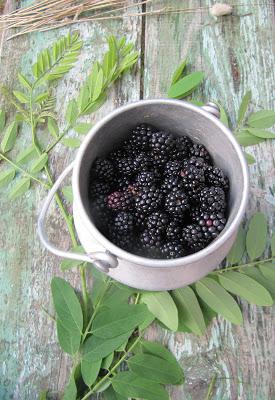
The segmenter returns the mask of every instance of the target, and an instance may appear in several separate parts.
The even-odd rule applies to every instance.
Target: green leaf
[[[260,257],[263,253],[266,247],[267,235],[267,223],[266,218],[264,214],[258,212],[253,215],[250,219],[246,238],[246,246],[247,252],[249,257],[252,261]]]
[[[78,148],[80,146],[81,142],[79,139],[75,138],[65,138],[63,139],[62,140],[62,144],[66,146],[66,147],[73,148]]]
[[[80,342],[83,325],[83,318],[81,306],[72,286],[67,282],[63,279],[58,277],[53,277],[51,284],[51,288],[53,299],[54,304],[57,315],[60,321],[64,326],[66,328],[78,336]]]
[[[248,125],[255,128],[269,128],[275,124],[275,111],[271,110],[260,110],[262,111],[255,112],[251,114],[250,115],[247,121]]]
[[[219,281],[224,288],[230,292],[245,299],[250,303],[255,304],[261,306],[270,306],[273,302],[271,297],[268,291],[260,284],[253,279],[241,273],[232,271],[228,271],[218,275]]]
[[[229,127],[229,123],[227,115],[224,108],[220,105],[219,104],[220,112],[220,120],[225,126]]]
[[[144,330],[152,324],[155,319],[155,316],[151,313],[150,313],[148,309],[148,315],[144,320],[138,327],[140,331],[143,331]]]
[[[169,400],[169,396],[166,390],[162,386],[147,379],[140,377],[135,374],[131,372],[119,372],[112,380],[112,385],[115,391],[121,395],[127,397],[141,398],[147,400]]]
[[[269,279],[270,277],[267,279],[260,271],[257,267],[250,267],[252,266],[245,268],[241,269],[241,273],[242,272],[246,275],[247,275],[257,281],[258,283],[266,288],[270,294],[274,302],[275,302],[275,292],[274,275],[273,278],[273,282]]]
[[[110,309],[97,314],[93,322],[92,328],[92,332],[95,336],[106,339],[112,338],[123,334],[134,328],[140,324],[144,320],[148,314],[147,306],[141,304],[137,305],[133,305],[123,304],[118,307]]]
[[[251,165],[256,163],[256,160],[253,155],[250,154],[246,152],[244,152],[245,157],[248,165]]]
[[[228,254],[226,259],[228,264],[233,265],[239,263],[241,260],[245,251],[246,245],[246,233],[243,227],[244,226],[240,226],[237,236],[237,237],[229,253]]]
[[[141,296],[141,301],[147,305],[150,312],[159,320],[172,331],[176,331],[178,327],[178,313],[177,308],[172,298],[168,292],[154,292],[150,293],[143,293]]]
[[[63,394],[62,400],[76,400],[77,396],[77,388],[75,378],[75,368],[72,373],[68,384],[65,389],[64,396]]]
[[[78,260],[63,259],[60,265],[61,270],[64,271],[65,271],[72,268],[79,266],[82,262]],[[77,253],[84,253],[84,250],[82,246],[76,246],[72,248],[71,251]]]
[[[24,93],[20,91],[15,91],[17,90],[13,91],[14,96],[20,101],[18,102],[25,104],[29,102],[29,97]]]
[[[182,371],[179,371],[177,367],[174,362],[170,363],[166,360],[164,360],[159,357],[148,354],[138,354],[126,360],[131,371],[138,375],[142,377],[158,383],[167,384],[176,384],[182,381]]]
[[[64,352],[68,353],[68,354],[72,355],[76,354],[78,350],[80,345],[80,341],[81,337],[78,331],[76,331],[74,327],[70,328],[67,323],[67,326],[64,326],[64,325],[58,317],[56,323],[57,331],[57,335],[60,346]]]
[[[88,133],[90,130],[92,126],[92,123],[80,123],[76,125],[75,125],[73,129],[78,133],[80,134],[84,134],[84,135]]]
[[[96,80],[93,88],[92,101],[93,102],[97,100],[100,95],[102,91],[103,85],[103,71],[101,68],[98,72]]]
[[[126,303],[127,304],[130,297],[132,293],[128,290],[124,288],[118,287],[113,284],[108,285],[108,289],[105,293],[103,298],[101,302],[102,306],[105,306],[111,308],[120,307],[122,303]]]
[[[104,400],[128,400],[128,398],[124,396],[119,395],[121,394],[116,393],[112,387],[109,387],[104,393]]]
[[[7,186],[14,178],[15,176],[15,170],[13,169],[8,169],[0,173],[0,189]]]
[[[54,119],[50,117],[48,117],[47,122],[47,126],[50,133],[54,138],[58,138],[59,134],[59,129],[57,124],[55,120],[56,119]]]
[[[173,98],[181,98],[185,97],[191,93],[200,84],[204,78],[204,74],[201,72],[194,72],[179,80],[179,81],[171,86],[168,92],[168,97]]]
[[[108,370],[112,363],[114,358],[114,352],[113,352],[108,355],[108,356],[103,359],[102,363],[101,368],[104,369]]]
[[[7,127],[5,131],[4,136],[1,143],[1,149],[3,153],[5,153],[11,150],[13,147],[15,143],[16,138],[18,129],[18,125],[17,122],[14,121]]]
[[[82,352],[83,356],[83,360],[94,361],[100,360],[108,355],[114,351],[121,345],[126,341],[127,341],[132,333],[131,331],[125,334],[111,338],[112,339],[105,339],[97,337],[93,335],[88,338],[84,343]]]
[[[274,284],[275,284],[275,264],[270,263],[267,263],[259,265],[259,268],[264,277]]]
[[[19,81],[23,87],[25,87],[29,92],[32,88],[32,87],[30,83],[24,75],[20,73],[18,73],[18,77]]]
[[[202,310],[206,326],[208,327],[209,325],[212,321],[217,315],[217,313],[211,308],[200,298],[198,298],[200,306]]]
[[[34,145],[33,144],[21,152],[19,154],[16,159],[16,162],[20,164],[25,164],[34,159],[37,155],[37,151]]]
[[[243,130],[239,132],[235,134],[235,136],[240,145],[246,147],[258,144],[264,141],[264,139],[256,137],[256,136],[250,134],[248,130]]]
[[[248,109],[251,99],[251,91],[248,91],[244,96],[241,102],[239,109],[237,123],[238,125],[242,123],[244,119],[246,113]]]
[[[202,311],[196,296],[191,287],[187,286],[186,287],[172,291],[172,295],[176,304],[178,310],[179,318],[179,326],[182,322],[183,325],[187,327],[194,333],[198,335],[202,335],[205,333],[206,327]]]
[[[214,280],[210,278],[204,278],[197,282],[195,286],[197,293],[207,305],[215,311],[231,322],[238,325],[242,324],[243,320],[241,311],[238,305],[232,296],[218,283]]]
[[[41,93],[35,97],[34,102],[37,103],[41,103],[47,99],[48,99],[50,95],[49,92],[45,92]]]
[[[257,138],[270,139],[274,139],[275,137],[275,133],[268,131],[255,128],[247,128],[248,131],[254,136],[259,137]]]
[[[27,178],[22,178],[19,180],[17,182],[10,192],[9,194],[9,198],[13,200],[22,195],[30,188],[31,182],[30,178],[26,177]]]
[[[101,359],[96,361],[92,361],[85,359],[84,358],[81,362],[81,371],[83,379],[86,385],[90,387],[91,385],[95,382],[100,370],[102,361]]]
[[[69,125],[73,125],[73,124],[76,120],[78,116],[78,109],[77,104],[75,100],[71,100],[68,104],[65,116],[65,118]]]
[[[66,201],[72,204],[73,202],[73,195],[72,186],[70,185],[68,186],[64,186],[62,190],[62,192],[64,196]]]
[[[186,66],[187,61],[187,57],[177,68],[173,74],[172,79],[172,85],[178,82],[178,81],[182,76],[184,70]]]
[[[275,233],[274,231],[271,237],[271,251],[273,258],[275,255]]]
[[[0,109],[0,132],[4,129],[6,122],[6,114],[4,110]]]
[[[46,390],[42,390],[44,391],[40,392],[38,400],[47,400],[47,395],[48,391]]]
[[[34,174],[41,171],[44,168],[48,161],[48,157],[47,153],[44,153],[40,155],[38,159],[34,161],[30,168],[30,172],[33,174]]]

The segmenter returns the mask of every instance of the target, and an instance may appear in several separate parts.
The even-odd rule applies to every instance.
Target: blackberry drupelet
[[[185,159],[189,156],[189,152],[191,147],[193,143],[187,136],[179,136],[181,137],[176,137],[174,141],[174,147],[172,151],[171,156],[172,160],[174,160],[181,161]]]
[[[202,227],[197,224],[190,224],[183,228],[182,235],[183,239],[191,250],[198,251],[206,247],[207,245],[210,241],[209,239],[205,237]]]
[[[220,168],[216,167],[208,166],[208,167],[205,171],[205,175],[207,184],[211,186],[218,186],[222,188],[226,191],[229,189],[229,180],[228,178]]]
[[[209,153],[205,147],[201,144],[195,143],[190,149],[190,156],[200,157],[200,158],[204,159],[205,163],[210,164],[211,164],[211,157]]]
[[[159,211],[156,211],[149,215],[149,216],[147,220],[147,227],[150,232],[153,231],[156,233],[160,233],[160,234],[164,233],[167,225],[169,221],[169,218],[167,214],[163,212]]]
[[[180,173],[182,165],[181,162],[177,161],[169,161],[165,164],[164,169],[163,173],[164,175],[165,176],[178,176]]]
[[[165,199],[165,208],[167,212],[171,215],[175,217],[182,217],[190,207],[189,199],[185,193],[185,192],[178,190],[177,191],[173,191],[167,194],[166,198]]]
[[[90,192],[91,197],[94,198],[100,195],[107,195],[111,190],[111,186],[110,182],[102,181],[102,180],[100,181],[91,181]]]
[[[145,187],[139,192],[135,198],[135,205],[136,209],[138,212],[142,212],[148,214],[160,208],[162,201],[162,194],[159,189],[158,190],[155,186],[151,186],[149,187]]]
[[[133,175],[135,171],[135,166],[134,161],[131,157],[127,157],[125,158],[119,159],[116,164],[119,173],[125,176],[131,176]]]
[[[162,247],[161,248],[161,252],[164,258],[169,259],[173,259],[181,257],[183,257],[188,254],[187,253],[186,249],[182,241],[169,241],[165,243],[164,243]]]
[[[114,219],[113,226],[114,230],[118,232],[125,233],[130,233],[133,231],[134,223],[134,218],[132,214],[128,212],[122,211],[117,214]]]
[[[213,214],[205,213],[201,213],[200,215],[196,215],[194,219],[199,226],[201,227],[204,234],[205,238],[212,240],[218,236],[224,228],[226,223],[226,219],[224,214],[219,212],[217,213],[211,213]]]
[[[149,145],[152,151],[157,154],[161,154],[166,155],[170,154],[172,150],[174,147],[174,140],[173,135],[167,132],[161,131],[157,131],[159,132],[153,132],[149,142]]]
[[[170,241],[177,241],[181,238],[182,230],[182,226],[177,220],[173,220],[169,222],[166,228],[166,236],[169,242]]]
[[[173,177],[165,177],[161,186],[161,190],[164,194],[168,194],[169,192],[174,191],[183,190],[183,183],[180,177],[175,177],[171,176]]]
[[[114,176],[114,168],[112,162],[106,159],[98,158],[95,162],[92,169],[92,172],[98,180],[111,181],[113,180]]]
[[[139,188],[147,187],[157,183],[157,178],[155,173],[151,171],[143,171],[139,173],[136,178],[136,183]]]
[[[208,213],[219,212],[224,212],[226,208],[226,200],[225,193],[223,189],[219,187],[211,186],[213,187],[207,187],[201,190],[200,194],[199,192],[199,197],[200,209]]]
[[[110,209],[115,210],[120,210],[122,211],[131,210],[133,205],[133,198],[132,194],[127,191],[117,191],[108,195],[107,200],[107,205]]]

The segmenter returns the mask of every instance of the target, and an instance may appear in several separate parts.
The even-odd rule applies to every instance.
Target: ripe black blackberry
[[[123,191],[127,189],[128,187],[132,182],[130,177],[122,175],[118,175],[116,178],[115,182],[113,186],[120,191]]]
[[[109,157],[109,159],[112,163],[116,163],[118,160],[126,157],[126,155],[123,149],[122,148],[118,148],[114,150],[109,154],[108,159]]]
[[[111,186],[110,182],[102,181],[102,180],[100,181],[91,181],[90,192],[91,197],[94,198],[100,195],[107,195],[111,190]]]
[[[133,163],[133,168],[135,173],[139,172],[140,171],[149,170],[152,165],[152,161],[148,154],[141,152],[134,158]]]
[[[134,241],[134,237],[130,234],[128,233],[120,232],[111,228],[109,228],[109,232],[108,236],[109,240],[117,246],[127,251],[132,251]]]
[[[189,199],[185,193],[185,192],[178,190],[177,191],[173,191],[167,194],[166,198],[165,199],[165,208],[167,212],[171,215],[175,217],[182,217],[190,207]]]
[[[180,173],[182,166],[181,162],[177,161],[169,161],[165,164],[164,169],[163,173],[164,175],[165,176],[178,176]]]
[[[212,240],[217,237],[224,228],[226,223],[226,219],[224,214],[222,213],[216,212],[218,213],[211,213],[213,214],[205,213],[201,213],[194,216],[194,219],[199,226],[201,227],[203,232],[206,239]]]
[[[223,189],[219,187],[211,186],[213,187],[207,187],[203,189],[202,190],[199,194],[199,199],[200,207],[201,211],[209,213],[218,212],[224,212],[226,208],[226,198],[225,193]]]
[[[205,183],[205,179],[203,170],[196,167],[190,164],[183,166],[183,167],[180,172],[180,176],[181,176],[184,188],[188,189],[192,189],[201,186]]]
[[[181,161],[185,159],[189,156],[189,152],[191,147],[193,143],[187,136],[181,136],[174,139],[174,147],[171,153],[171,157],[173,161],[174,160]]]
[[[149,143],[150,148],[154,153],[159,154],[167,155],[170,154],[174,146],[174,140],[173,135],[167,132],[161,131],[157,131],[159,132],[154,132],[151,137]]]
[[[190,224],[183,228],[182,235],[183,239],[191,250],[196,251],[203,250],[201,249],[205,248],[210,241],[209,239],[205,237],[202,227],[197,224]]]
[[[167,194],[173,191],[183,190],[183,183],[180,177],[175,177],[171,176],[173,177],[165,177],[161,186],[161,189],[164,194]]]
[[[132,233],[134,225],[134,218],[132,214],[128,212],[122,211],[115,216],[113,223],[113,229],[118,232],[125,233]]]
[[[135,211],[133,213],[134,222],[134,226],[135,230],[139,231],[143,231],[147,226],[147,214],[141,212]]]
[[[127,210],[131,210],[133,205],[133,198],[132,194],[125,190],[126,191],[116,191],[108,195],[107,200],[107,206],[110,208],[108,209],[125,211]]]
[[[158,190],[155,186],[151,186],[149,187],[145,187],[136,195],[135,200],[135,206],[137,211],[140,212],[148,214],[160,208],[162,201],[162,194],[159,189]]]
[[[211,157],[209,153],[205,147],[201,144],[195,143],[190,149],[190,156],[200,157],[200,158],[204,159],[205,163],[210,164],[211,164]]]
[[[205,175],[207,184],[211,186],[218,186],[222,188],[226,191],[229,189],[229,180],[228,178],[220,168],[216,167],[208,166],[208,167],[205,171]]]
[[[141,150],[148,150],[149,145],[149,141],[152,135],[152,133],[155,129],[153,127],[146,124],[140,124],[134,128],[130,137],[130,141],[133,147],[134,148],[140,151]]]
[[[159,211],[154,211],[156,212],[151,213],[148,218],[147,221],[147,227],[149,231],[153,231],[156,233],[160,233],[160,234],[164,233],[167,225],[169,221],[169,218],[167,214],[163,212]]]
[[[181,257],[183,257],[188,254],[187,253],[186,249],[182,241],[178,241],[174,240],[176,241],[169,241],[163,244],[163,245],[161,248],[161,252],[163,257],[167,259],[173,259]]]
[[[119,173],[125,176],[131,176],[133,175],[135,171],[135,166],[134,161],[131,157],[127,157],[125,158],[119,159],[116,164]]]
[[[184,167],[187,166],[191,165],[199,169],[202,169],[204,172],[209,166],[209,164],[206,164],[203,158],[199,157],[197,157],[193,156],[189,158],[185,160],[184,159],[183,165]]]
[[[114,177],[114,168],[112,163],[110,160],[106,159],[99,158],[94,162],[92,170],[92,174],[99,180],[110,181],[112,181]]]
[[[155,173],[151,171],[143,171],[139,173],[136,178],[136,183],[139,188],[147,187],[157,183],[157,178]]]
[[[162,244],[162,236],[159,234],[154,232],[147,229],[143,231],[140,236],[140,241],[144,248],[149,249],[159,249]]]
[[[189,188],[185,186],[184,189],[185,193],[186,193],[190,200],[190,204],[193,206],[195,206],[199,204],[200,198],[200,196],[199,198],[201,192],[204,188],[206,186],[202,185],[201,186],[193,187],[189,187]]]
[[[182,230],[182,226],[179,222],[178,220],[173,220],[169,222],[166,228],[166,236],[169,242],[170,241],[177,241],[181,238]]]

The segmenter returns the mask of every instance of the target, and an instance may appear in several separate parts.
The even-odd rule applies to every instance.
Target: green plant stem
[[[256,261],[248,263],[235,266],[222,268],[222,269],[214,271],[214,272],[212,273],[217,274],[229,271],[230,270],[234,270],[246,267],[253,266],[269,262],[275,260],[275,257],[272,257],[270,258],[258,261]]]
[[[211,380],[209,385],[207,394],[205,400],[211,400],[211,399],[213,396],[213,392],[214,386],[216,382],[217,378],[217,376],[218,375],[214,374]]]
[[[37,178],[22,168],[14,162],[5,156],[4,154],[0,153],[0,158],[1,158],[7,162],[16,169],[21,172],[25,175],[29,177],[31,179],[35,181],[43,186],[47,189],[50,189],[50,186],[46,183]]]
[[[72,127],[70,124],[68,127],[63,130],[63,131],[58,137],[45,151],[45,153],[48,153],[53,150],[54,147],[59,143]]]
[[[87,392],[85,396],[81,398],[81,400],[85,400],[88,399],[91,394],[95,393],[98,388],[111,376],[126,358],[128,355],[134,348],[139,342],[142,338],[142,333],[141,333],[129,348],[127,351],[110,370],[102,379],[98,381],[92,389],[88,392]]]

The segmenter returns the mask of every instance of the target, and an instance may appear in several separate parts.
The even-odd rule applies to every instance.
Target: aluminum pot
[[[215,104],[209,103],[201,108],[183,101],[163,99],[143,100],[123,106],[112,112],[94,126],[86,137],[78,151],[75,161],[64,170],[49,193],[41,211],[38,222],[38,230],[41,240],[48,250],[57,255],[66,258],[90,262],[114,279],[127,285],[139,289],[160,291],[182,287],[200,279],[218,266],[225,257],[233,244],[246,207],[248,196],[248,176],[247,165],[240,147],[230,130],[219,121],[219,109]],[[127,133],[133,126],[143,122],[151,124],[162,130],[170,130],[177,135],[187,135],[194,141],[204,144],[209,151],[216,165],[222,168],[228,176],[230,181],[229,212],[227,225],[218,238],[201,251],[185,257],[169,260],[150,259],[132,254],[118,247],[112,243],[98,230],[93,221],[89,208],[88,182],[91,165],[95,159],[108,153]],[[75,227],[81,243],[87,254],[77,254],[60,250],[50,243],[45,230],[45,219],[50,203],[65,177],[73,169],[72,185],[73,189],[73,211]]]

